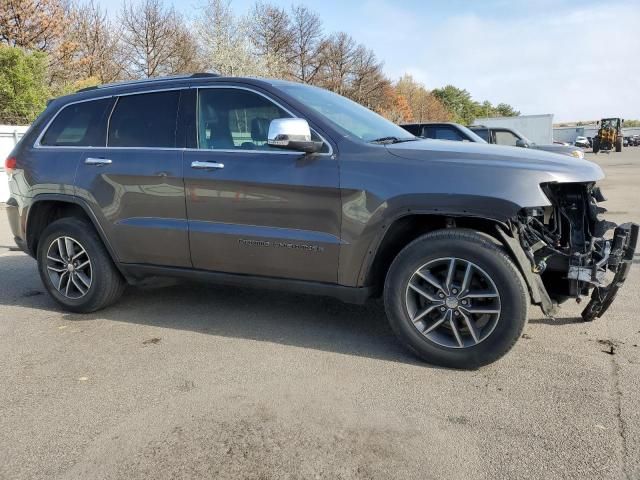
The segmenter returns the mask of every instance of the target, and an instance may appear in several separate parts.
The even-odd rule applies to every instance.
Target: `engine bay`
[[[531,265],[532,273],[539,275],[550,299],[557,305],[573,297],[578,303],[592,292],[591,300],[582,314],[584,320],[591,320],[602,315],[609,306],[626,277],[632,262],[638,235],[638,225],[627,223],[619,226],[600,217],[607,210],[599,204],[606,200],[599,187],[592,183],[551,183],[540,186],[553,205],[539,208],[529,208],[522,210],[514,224],[523,250]]]

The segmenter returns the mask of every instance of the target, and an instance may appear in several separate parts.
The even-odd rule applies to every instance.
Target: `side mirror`
[[[309,153],[316,153],[320,151],[322,147],[322,142],[312,141],[310,128],[306,119],[296,118],[281,118],[272,120],[269,126],[267,143],[272,147]]]
[[[516,142],[516,146],[519,147],[525,148],[529,148],[529,144],[525,141],[521,139],[518,139]]]

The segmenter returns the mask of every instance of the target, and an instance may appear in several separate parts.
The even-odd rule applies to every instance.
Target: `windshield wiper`
[[[386,136],[388,137],[383,137],[369,141],[369,143],[382,144],[391,144],[404,142],[417,140],[419,139],[415,137],[413,138],[405,138],[401,139],[397,137],[393,136]]]

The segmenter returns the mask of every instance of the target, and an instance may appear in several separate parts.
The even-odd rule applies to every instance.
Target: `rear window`
[[[167,148],[175,147],[177,114],[180,91],[171,91],[123,96],[119,98],[109,121],[108,142],[108,147],[144,147]]]
[[[68,105],[61,110],[45,133],[40,142],[41,145],[48,146],[104,146],[106,133],[104,124],[107,108],[112,104],[112,99],[102,99]]]

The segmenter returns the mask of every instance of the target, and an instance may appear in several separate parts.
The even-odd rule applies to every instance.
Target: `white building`
[[[523,115],[512,117],[479,118],[474,121],[474,125],[483,125],[491,127],[506,127],[514,129],[521,133],[531,141],[538,144],[551,144],[553,141],[553,114],[543,114],[539,115]]]
[[[18,141],[24,134],[28,128],[27,126],[16,126],[0,125],[0,202],[6,202],[9,197],[8,178],[4,170],[4,163],[9,154]]]

